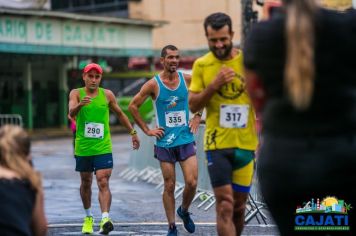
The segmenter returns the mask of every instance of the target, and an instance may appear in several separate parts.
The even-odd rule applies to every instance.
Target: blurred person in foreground
[[[245,55],[246,74],[248,89],[256,109],[262,112],[263,142],[259,153],[258,172],[262,193],[272,215],[279,228],[281,235],[333,235],[356,234],[356,216],[355,209],[350,210],[349,203],[353,209],[356,205],[356,81],[355,73],[356,37],[356,11],[339,12],[323,9],[313,0],[283,0],[283,8],[266,21],[255,24],[246,40]],[[312,208],[318,202],[334,212],[330,214],[299,215],[295,213],[298,206],[308,208],[308,200]],[[344,231],[322,231],[296,231],[295,226],[319,226],[350,226]],[[336,214],[335,209],[339,203],[343,214]],[[334,200],[333,205],[325,200]],[[344,221],[346,215],[349,219]]]
[[[173,236],[178,234],[175,222],[175,200],[174,195],[176,180],[175,163],[179,161],[184,177],[184,187],[182,204],[177,210],[178,216],[182,219],[185,230],[191,233],[195,233],[195,225],[188,210],[196,192],[198,171],[198,167],[196,155],[196,148],[193,133],[196,133],[201,119],[201,112],[196,113],[193,118],[189,121],[188,94],[188,87],[191,76],[177,71],[179,63],[179,50],[173,45],[167,45],[162,49],[161,54],[160,61],[163,66],[164,70],[153,78],[144,84],[138,94],[134,97],[129,106],[129,109],[135,121],[146,135],[156,137],[156,143],[154,147],[154,155],[160,162],[164,183],[163,202],[169,226],[168,236]],[[154,100],[157,117],[157,128],[150,129],[139,114],[139,107],[149,96]]]
[[[246,203],[252,182],[255,164],[255,153],[258,143],[255,115],[250,99],[245,88],[242,51],[233,47],[232,41],[234,34],[230,17],[223,13],[215,13],[210,15],[205,19],[204,26],[210,52],[196,60],[193,66],[192,79],[189,89],[189,105],[192,112],[197,112],[205,107],[207,112],[206,121],[206,127],[204,139],[204,149],[206,153],[210,178],[216,200],[216,209],[217,231],[220,236],[240,235],[244,226],[244,218]]]
[[[6,125],[0,128],[0,210],[0,235],[13,236],[21,235],[32,236],[44,236],[47,232],[47,222],[44,210],[44,197],[40,174],[33,169],[30,153],[30,140],[28,135],[20,126]]]
[[[113,230],[113,224],[109,214],[112,198],[109,186],[109,181],[112,171],[113,166],[112,145],[109,123],[109,110],[113,111],[123,125],[131,135],[132,145],[133,149],[138,149],[140,144],[138,137],[129,120],[119,107],[112,91],[99,87],[102,77],[103,71],[99,64],[89,63],[83,70],[83,79],[85,86],[71,91],[69,97],[69,116],[76,118],[76,132],[75,147],[76,171],[80,172],[81,182],[80,189],[80,193],[83,205],[86,215],[83,222],[82,233],[93,233],[94,219],[91,210],[91,203],[93,172],[94,172],[99,190],[99,201],[102,214],[99,233],[106,234]]]

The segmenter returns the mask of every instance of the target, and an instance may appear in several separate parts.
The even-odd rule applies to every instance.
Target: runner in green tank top
[[[107,99],[103,88],[98,88],[98,93],[95,97],[91,97],[91,102],[87,105],[82,107],[80,111],[77,116],[77,132],[76,141],[75,154],[77,156],[88,156],[104,154],[112,152],[112,148],[109,127],[109,112]],[[85,89],[86,88],[79,88],[79,95],[81,100],[87,95]]]
[[[93,172],[95,172],[99,190],[99,201],[102,214],[102,218],[100,224],[100,234],[107,234],[113,230],[113,223],[109,217],[109,213],[111,202],[111,194],[109,186],[109,181],[113,166],[112,147],[109,124],[109,109],[116,114],[122,125],[124,125],[132,136],[132,141],[133,149],[138,149],[140,145],[138,137],[127,117],[119,107],[112,91],[105,89],[99,87],[102,77],[103,70],[98,64],[92,63],[86,66],[83,71],[83,80],[85,83],[85,87],[72,90],[69,96],[69,117],[76,118],[76,124],[77,128],[75,146],[76,171],[80,172],[81,179],[80,192],[82,201],[86,214],[82,229],[82,233],[93,233],[93,228],[94,220],[91,211],[91,188],[93,176]]]

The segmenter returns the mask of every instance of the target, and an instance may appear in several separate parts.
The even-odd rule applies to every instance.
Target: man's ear
[[[164,62],[164,57],[160,57],[160,62],[163,66]]]
[[[230,32],[231,38],[232,40],[234,36],[234,31],[232,31]]]

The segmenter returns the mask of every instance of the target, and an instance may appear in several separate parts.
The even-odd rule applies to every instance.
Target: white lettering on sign
[[[29,44],[34,45],[78,46],[96,48],[124,48],[134,46],[138,48],[151,48],[152,46],[150,29],[147,27],[129,26],[129,27],[118,24],[97,22],[86,22],[71,20],[62,20],[31,17],[33,18],[27,18],[7,16],[0,16],[0,42]]]

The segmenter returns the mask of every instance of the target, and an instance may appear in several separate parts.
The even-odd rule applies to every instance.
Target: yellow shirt
[[[255,114],[251,102],[245,89],[242,51],[232,59],[227,61],[218,60],[211,52],[199,58],[194,62],[192,74],[192,79],[189,90],[197,93],[201,92],[213,81],[223,65],[232,68],[236,73],[236,78],[231,82],[225,85],[218,91],[214,94],[206,106],[207,115],[206,120],[206,127],[204,139],[204,150],[210,150],[232,148],[238,148],[248,150],[256,150],[258,143],[258,139],[255,125]]]

